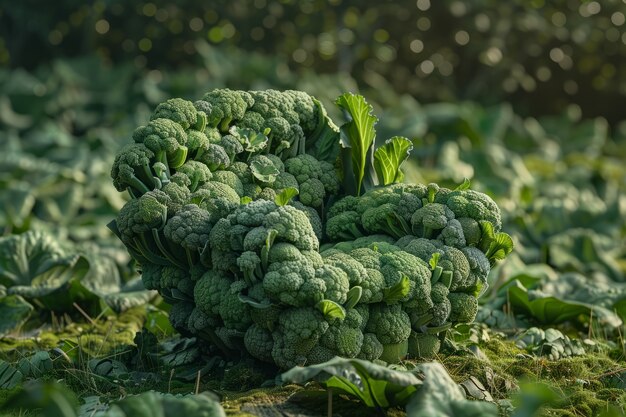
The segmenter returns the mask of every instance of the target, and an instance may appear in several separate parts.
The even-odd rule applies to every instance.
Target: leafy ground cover
[[[156,104],[174,95],[199,100],[202,92],[224,85],[240,88],[298,88],[320,98],[334,120],[344,120],[331,102],[345,90],[356,90],[349,77],[277,75],[270,60],[223,54],[208,47],[204,49],[207,66],[196,71],[141,75],[128,65],[102,70],[96,58],[58,62],[35,73],[1,72],[0,197],[2,201],[0,251],[0,309],[2,313],[0,379],[2,411],[9,415],[124,415],[139,415],[136,407],[184,407],[201,415],[324,414],[330,404],[340,415],[377,414],[382,408],[390,415],[425,415],[399,393],[409,391],[440,415],[452,415],[470,399],[478,415],[533,415],[541,404],[540,415],[624,415],[626,368],[623,321],[626,317],[625,192],[626,129],[621,125],[609,126],[603,119],[581,120],[574,106],[563,115],[536,119],[519,117],[505,104],[485,109],[474,103],[420,105],[414,99],[379,90],[362,92],[374,105],[379,139],[399,134],[414,139],[412,155],[404,166],[406,182],[436,183],[452,188],[471,177],[472,187],[493,197],[502,210],[502,228],[514,238],[515,252],[490,272],[487,292],[482,296],[476,321],[449,329],[439,352],[432,358],[444,368],[403,360],[386,371],[355,368],[353,364],[332,363],[315,372],[292,377],[301,385],[276,379],[281,372],[269,364],[226,358],[192,335],[178,336],[168,321],[169,306],[156,292],[144,290],[126,250],[105,227],[128,200],[114,189],[108,174],[116,153],[131,138],[133,127],[145,124]],[[363,398],[359,380],[385,393],[373,400]],[[130,396],[150,391],[179,395],[175,397],[153,394]]]

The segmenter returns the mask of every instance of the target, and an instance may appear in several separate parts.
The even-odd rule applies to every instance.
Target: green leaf
[[[434,362],[419,365],[415,370],[424,375],[422,387],[411,397],[406,406],[407,417],[455,417],[459,416],[478,417],[495,417],[499,415],[498,408],[495,404],[481,401],[471,401],[466,399],[465,395],[459,385],[455,383],[441,364]]]
[[[34,309],[32,305],[26,301],[19,295],[10,295],[5,297],[0,298],[0,317],[3,317],[0,321],[0,335],[5,335],[19,328],[27,321]]]
[[[264,183],[273,183],[280,172],[273,163],[266,163],[268,160],[265,158],[261,159],[253,159],[250,163],[250,169],[254,177],[260,181]]]
[[[238,297],[241,302],[247,304],[256,309],[262,309],[262,310],[270,308],[273,306],[271,303],[265,303],[259,302],[256,300],[248,296],[242,295],[244,294],[239,294]]]
[[[485,255],[489,260],[493,267],[497,261],[505,259],[507,255],[511,253],[513,249],[514,245],[513,241],[510,235],[503,232],[498,232],[491,241],[488,249]]]
[[[326,110],[323,106],[317,99],[312,99],[317,109],[318,118],[315,130],[307,137],[306,143],[307,147],[306,152],[312,155],[317,159],[321,161],[333,162],[337,156],[339,149],[339,144],[340,136],[339,129],[328,116]],[[313,145],[312,150],[310,145]]]
[[[239,128],[236,126],[231,127],[229,132],[234,136],[238,138],[244,147],[244,151],[254,153],[264,149],[267,146],[269,139],[266,134],[254,131],[254,130],[246,128]]]
[[[22,359],[18,362],[17,367],[23,376],[33,378],[40,378],[53,369],[53,361],[50,355],[47,351],[39,351],[30,356]]]
[[[326,362],[306,367],[295,367],[281,375],[281,381],[290,382],[301,384],[311,380],[315,380],[336,392],[344,393],[358,398],[368,407],[386,408],[390,406],[404,405],[421,383],[413,373],[395,370],[365,360],[336,357]]]
[[[336,99],[336,103],[351,119],[341,126],[341,144],[343,148],[349,148],[352,174],[356,180],[356,195],[360,195],[364,177],[366,172],[367,159],[368,153],[373,145],[376,133],[375,129],[375,125],[378,120],[372,113],[373,109],[365,100],[363,96],[346,93]]]
[[[23,375],[17,369],[8,363],[0,359],[0,389],[8,390],[14,388],[23,381]]]
[[[410,140],[404,137],[395,136],[385,142],[383,146],[377,148],[374,152],[374,165],[379,182],[383,185],[387,185],[401,181],[401,176],[400,166],[409,156],[413,146]]]
[[[434,271],[437,266],[441,255],[440,252],[434,252],[432,256],[430,260],[429,259],[429,264],[432,270]]]
[[[347,294],[347,299],[343,306],[347,309],[350,309],[357,305],[360,300],[362,296],[363,291],[362,287],[358,286],[355,286],[350,289]]]
[[[240,198],[240,203],[241,205],[245,205],[250,203],[254,200],[250,197],[248,196],[244,196]]]
[[[153,391],[149,391],[136,395],[131,395],[112,404],[110,409],[100,417],[179,417],[180,415],[197,416],[226,417],[225,413],[218,401],[209,393],[203,393],[196,395],[180,395],[166,394]]]
[[[276,195],[275,200],[276,205],[280,206],[284,206],[288,204],[291,199],[299,194],[299,190],[293,187],[289,187],[284,189],[280,192],[280,193]]]
[[[383,299],[386,303],[391,304],[401,300],[405,298],[409,294],[410,290],[410,284],[411,282],[407,275],[402,275],[402,278],[394,285],[383,290]]]
[[[60,384],[55,382],[44,382],[37,380],[30,384],[25,385],[22,389],[7,399],[3,406],[3,410],[34,410],[39,409],[38,415],[44,417],[76,417],[76,407],[78,402],[74,393]]]
[[[346,313],[345,309],[342,306],[335,302],[330,300],[321,300],[316,304],[316,308],[321,311],[324,316],[327,320],[332,320],[337,319],[341,320],[345,319]]]
[[[457,190],[465,190],[469,189],[471,185],[471,181],[467,178],[464,178],[463,182],[454,189]]]

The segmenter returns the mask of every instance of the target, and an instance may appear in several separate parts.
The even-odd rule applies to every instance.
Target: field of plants
[[[626,139],[624,69],[612,58],[624,55],[624,3],[609,1],[596,11],[597,2],[482,2],[482,10],[453,1],[410,3],[417,25],[398,35],[389,23],[403,2],[386,2],[359,12],[350,2],[332,1],[322,23],[311,20],[325,2],[256,1],[249,11],[240,1],[210,9],[149,3],[133,8],[117,1],[83,6],[67,1],[69,25],[51,11],[29,27],[27,36],[18,34],[14,26],[25,22],[29,2],[0,11],[0,103],[0,415],[60,417],[187,416],[371,416],[445,417],[468,416],[626,416]],[[445,67],[478,54],[447,48],[440,25],[452,16],[458,48],[466,34],[474,51],[487,44],[473,71],[452,75]],[[545,70],[557,80],[571,56],[583,60],[565,78],[565,93],[558,93]],[[403,44],[416,54],[426,48],[435,71],[422,63],[414,72]],[[301,23],[297,46],[270,32],[290,34],[289,19]],[[531,47],[511,53],[524,39],[546,52],[548,64]],[[499,25],[486,23],[519,9],[526,12]],[[307,48],[313,30],[323,31],[315,53]],[[23,52],[26,44],[39,45],[40,60]],[[178,33],[173,22],[195,14]],[[492,42],[505,32],[511,34],[506,46]],[[261,47],[257,42],[261,25],[268,34]],[[422,30],[421,45],[406,40]],[[87,38],[86,26],[104,37]],[[593,27],[605,30],[605,39],[596,37]],[[594,70],[598,81],[584,84]],[[527,73],[514,66],[523,60]],[[128,38],[118,43],[116,30]],[[146,34],[132,32],[145,25]]]

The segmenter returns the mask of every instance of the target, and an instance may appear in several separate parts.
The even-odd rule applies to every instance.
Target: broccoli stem
[[[172,264],[182,269],[186,269],[187,266],[180,262],[170,254],[168,250],[165,247],[160,237],[159,231],[155,228],[151,229],[153,239],[159,250],[164,257]]]
[[[147,247],[143,245],[139,238],[135,237],[133,241],[135,245],[143,257],[150,262],[158,265],[167,266],[171,264],[167,259],[155,254]]]
[[[185,162],[187,158],[188,152],[188,147],[182,146],[177,149],[175,153],[167,157],[168,162],[170,167],[175,168],[182,166]]]
[[[126,179],[126,181],[132,188],[141,193],[140,195],[144,194],[150,191],[150,190],[137,176],[133,175],[132,175]]]
[[[222,133],[227,133],[229,130],[230,124],[232,120],[232,117],[227,117],[229,118],[225,118],[220,122],[219,123],[219,128]]]

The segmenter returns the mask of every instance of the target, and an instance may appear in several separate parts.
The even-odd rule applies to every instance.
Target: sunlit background
[[[148,70],[153,79],[160,81],[171,71],[194,68],[197,79],[214,79],[221,76],[214,61],[206,63],[206,49],[213,47],[224,53],[240,54],[246,66],[260,54],[272,57],[276,63],[265,74],[237,73],[227,83],[242,87],[254,82],[256,76],[271,81],[283,80],[288,68],[297,75],[311,70],[319,74],[349,74],[360,88],[390,88],[399,93],[409,93],[422,102],[461,100],[495,103],[505,100],[513,102],[516,111],[529,115],[552,114],[574,104],[587,116],[602,116],[613,122],[623,118],[623,96],[626,92],[626,5],[623,0],[586,1],[574,0],[453,1],[449,0],[386,1],[306,0],[301,1],[243,0],[201,2],[184,0],[176,2],[76,1],[45,2],[25,0],[0,8],[0,66],[31,71],[47,67],[58,60],[89,56],[99,57],[103,65],[129,63],[137,73]],[[45,94],[39,87],[34,94]]]

